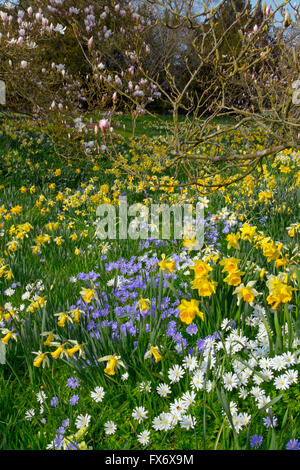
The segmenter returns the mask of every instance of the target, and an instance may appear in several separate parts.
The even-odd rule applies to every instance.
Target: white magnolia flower
[[[58,32],[63,35],[66,29],[66,27],[62,27],[64,26],[58,23],[53,29],[53,31]]]

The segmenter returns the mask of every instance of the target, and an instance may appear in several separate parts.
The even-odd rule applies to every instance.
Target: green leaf
[[[278,396],[273,399],[263,407],[259,410],[258,414],[261,414],[265,412],[268,408],[272,406],[276,403],[281,399],[283,395],[282,394]]]

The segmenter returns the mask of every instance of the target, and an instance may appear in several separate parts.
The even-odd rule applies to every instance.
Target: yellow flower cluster
[[[209,297],[216,292],[217,283],[211,279],[209,274],[212,269],[208,264],[201,260],[197,260],[191,268],[195,272],[195,277],[191,284],[193,289],[198,289],[199,296]]]
[[[279,304],[284,303],[290,302],[292,299],[292,293],[294,289],[291,286],[287,285],[287,281],[286,276],[281,275],[277,276],[271,275],[267,281],[266,284],[269,290],[269,294],[266,300],[273,310],[277,308]]]

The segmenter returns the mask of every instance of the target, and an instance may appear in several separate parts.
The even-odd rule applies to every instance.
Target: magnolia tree
[[[156,101],[164,102],[172,114],[173,120],[166,133],[164,152],[148,152],[147,159],[160,174],[171,174],[178,182],[178,186],[215,187],[232,183],[250,173],[265,160],[288,148],[300,150],[299,7],[287,1],[272,7],[260,2],[253,6],[245,0],[202,1],[186,0],[177,1],[151,0],[138,2],[123,0],[77,0],[75,7],[72,0],[37,0],[14,5],[7,3],[0,10],[0,79],[6,83],[6,110],[21,111],[48,135],[67,158],[79,153],[91,156],[105,152],[118,165],[142,180],[145,176],[138,166],[120,158],[120,150],[116,143],[121,137],[114,132],[114,116],[119,109],[132,116],[134,132],[137,116],[147,113],[159,118],[154,112]],[[95,120],[95,110],[101,110],[103,118]],[[221,171],[224,177],[222,182],[215,180]],[[258,142],[250,136],[258,135]]]

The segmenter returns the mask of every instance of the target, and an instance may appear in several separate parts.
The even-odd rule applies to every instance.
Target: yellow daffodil
[[[246,273],[239,271],[241,270],[237,270],[235,271],[230,271],[227,277],[225,279],[224,277],[224,282],[225,282],[232,286],[238,286],[241,282],[241,276],[245,274]]]
[[[238,264],[240,261],[241,260],[233,257],[230,258],[224,259],[219,262],[220,265],[224,267],[222,271],[222,272],[226,272],[230,273],[238,270]]]
[[[196,239],[195,237],[191,239],[185,238],[183,242],[183,247],[187,248],[189,250],[187,251],[196,250],[200,248],[199,242]]]
[[[240,228],[241,234],[241,239],[244,240],[252,241],[254,237],[256,234],[256,226],[251,226],[247,223],[246,223]]]
[[[180,313],[180,318],[182,322],[188,324],[188,325],[192,323],[195,317],[195,316],[199,316],[203,322],[204,320],[204,314],[199,309],[199,301],[193,299],[190,301],[183,299],[182,301],[181,299],[181,304],[177,307]]]
[[[51,346],[52,344],[53,339],[54,341],[54,334],[55,333],[51,332],[49,333],[48,334],[48,335],[46,339],[43,343],[45,346]]]
[[[49,365],[49,360],[47,356],[48,352],[43,353],[40,351],[36,353],[33,353],[37,355],[33,363],[34,367],[40,367],[41,365],[42,364],[44,368],[46,364]]]
[[[59,318],[59,320],[57,324],[58,326],[63,327],[65,326],[67,320],[71,322],[73,322],[72,318],[66,313],[62,312],[63,313],[54,314],[54,316],[58,316]]]
[[[70,311],[70,312],[73,316],[73,320],[75,323],[79,323],[80,319],[80,314],[81,316],[84,312],[81,310],[77,308],[75,309]]]
[[[137,302],[136,306],[140,309],[141,312],[145,312],[145,311],[149,310],[150,302],[150,301],[151,300],[142,298]]]
[[[194,271],[195,272],[195,276],[198,277],[207,276],[210,271],[212,271],[212,269],[208,264],[201,260],[197,260],[195,263],[190,269]]]
[[[97,360],[100,362],[107,361],[107,365],[104,371],[107,375],[115,375],[115,369],[121,367],[121,366],[125,368],[125,366],[122,360],[121,361],[121,357],[116,354],[112,354],[114,355],[105,356]]]
[[[64,352],[65,348],[65,344],[61,344],[63,345],[59,345],[55,351],[51,352],[51,356],[55,359],[56,359]]]
[[[233,294],[237,294],[238,298],[237,305],[239,305],[242,299],[250,304],[254,301],[255,297],[260,294],[252,287],[255,285],[256,281],[249,281],[246,286],[242,284],[234,290]]]
[[[165,254],[162,254],[162,261],[158,263],[158,264],[160,268],[163,272],[171,272],[173,273],[175,269],[176,265],[176,261],[171,261],[165,258]]]
[[[93,298],[96,298],[96,294],[94,290],[89,288],[82,288],[82,291],[81,289],[80,293],[83,299],[86,303],[90,303]]]
[[[1,341],[6,345],[8,345],[9,342],[13,335],[13,334],[10,330],[2,339],[1,337]]]
[[[234,248],[239,249],[239,245],[238,240],[240,239],[240,235],[238,232],[237,234],[231,233],[232,234],[228,234],[226,238],[227,244],[227,249]]]
[[[273,310],[277,308],[280,303],[286,303],[292,301],[292,293],[294,289],[285,282],[282,277],[271,275],[266,283],[269,290],[269,294],[266,300]]]
[[[213,281],[207,276],[200,276],[202,277],[197,277],[193,280],[191,284],[193,289],[198,289],[198,292],[199,296],[209,297],[210,296],[216,292],[216,290],[217,282]]]
[[[83,355],[83,351],[84,345],[80,345],[78,344],[74,346],[74,347],[66,349],[66,351],[69,357],[70,357],[77,352],[79,352],[79,356],[81,356]]]
[[[149,350],[145,353],[144,358],[147,359],[153,356],[155,360],[156,363],[160,361],[162,358],[161,354],[160,354],[158,346],[154,346],[150,345]]]

